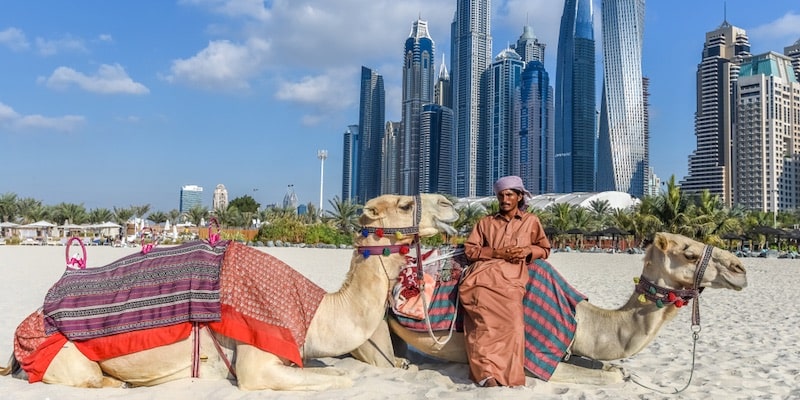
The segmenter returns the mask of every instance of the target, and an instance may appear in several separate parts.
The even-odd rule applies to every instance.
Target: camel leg
[[[286,365],[279,357],[246,344],[239,344],[237,348],[236,368],[238,385],[241,390],[292,390],[315,391],[349,387],[353,384],[352,380],[345,376],[339,375],[337,371],[332,368],[324,368],[317,372],[315,368],[299,368]]]
[[[405,348],[399,348],[405,346],[405,343],[399,340],[395,342],[394,337],[389,330],[388,325],[384,319],[380,324],[369,340],[350,353],[353,357],[361,361],[378,367],[389,368],[407,368],[409,363],[407,359],[396,356],[396,350],[401,350],[401,354],[405,355]]]
[[[72,342],[67,342],[57,354],[48,367],[43,377],[43,382],[51,384],[55,383],[74,387],[93,388],[113,387],[116,388],[124,387],[126,383],[104,375],[98,363],[90,360],[79,351]]]
[[[624,370],[620,367],[605,363],[602,369],[591,369],[565,363],[559,363],[551,377],[550,382],[585,384],[594,385],[606,385],[619,383],[625,380],[627,376]]]

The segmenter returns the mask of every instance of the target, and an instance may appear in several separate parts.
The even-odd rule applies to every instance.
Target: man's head
[[[522,179],[518,176],[506,176],[499,179],[494,183],[493,188],[499,203],[501,212],[507,212],[512,210],[514,208],[518,208],[522,210],[526,210],[525,203],[526,197],[531,197],[531,193],[525,189]],[[512,209],[508,209],[510,206]]]

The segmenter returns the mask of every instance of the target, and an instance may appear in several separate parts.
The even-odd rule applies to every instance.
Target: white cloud
[[[70,115],[59,117],[47,117],[40,115],[21,115],[15,111],[8,105],[0,103],[0,127],[6,127],[18,131],[25,131],[42,130],[66,132],[73,131],[83,125],[86,120],[83,116]]]
[[[232,17],[247,17],[264,21],[270,19],[270,14],[269,10],[265,9],[263,0],[181,0],[180,4],[189,4],[211,9],[216,13]]]
[[[788,45],[792,43],[800,37],[800,14],[796,14],[792,12],[788,12],[777,19],[748,31],[748,34],[761,37],[770,38],[791,40],[784,45]],[[778,50],[782,52],[782,48]]]
[[[20,51],[25,50],[29,48],[29,44],[26,38],[24,33],[20,30],[16,28],[9,28],[0,32],[0,44],[4,45],[15,51]]]
[[[194,56],[187,59],[174,60],[169,74],[165,79],[172,83],[180,83],[207,89],[230,90],[249,89],[248,80],[256,76],[265,67],[262,63],[269,48],[269,42],[254,38],[241,45],[225,40],[211,41],[208,46]]]
[[[41,38],[36,38],[36,46],[40,54],[46,56],[50,56],[62,53],[75,53],[73,52],[87,53],[88,49],[84,45],[83,40],[67,36],[61,39],[53,40],[49,40]]]
[[[113,38],[111,34],[101,34],[98,36],[98,40],[102,42],[113,42]]]
[[[104,94],[145,94],[149,93],[149,89],[142,84],[134,81],[128,76],[123,67],[118,64],[110,65],[105,64],[100,66],[96,74],[91,77],[67,67],[58,67],[45,82],[46,86],[51,88],[62,89],[75,85],[89,92]]]

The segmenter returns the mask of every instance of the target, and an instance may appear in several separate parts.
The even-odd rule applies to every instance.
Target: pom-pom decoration
[[[361,230],[361,235],[364,237],[368,237],[369,233],[369,231],[366,227]]]
[[[661,299],[657,299],[656,302],[657,307],[659,308],[663,308],[664,306],[663,301]]]
[[[381,228],[379,228],[375,230],[375,233],[378,238],[383,238],[384,234],[384,230]]]
[[[640,277],[635,277],[634,276],[633,281],[635,284],[639,284],[640,280]]]
[[[647,302],[647,300],[644,294],[640,294],[638,297],[638,301],[643,304]]]
[[[677,297],[673,292],[669,292],[667,296],[667,298],[668,302],[673,303],[676,301]]]
[[[370,250],[369,249],[365,249],[362,251],[362,255],[364,258],[368,258],[371,254]]]
[[[382,253],[384,257],[385,256],[389,256],[391,254],[391,250],[388,248],[384,248]]]
[[[408,254],[410,250],[408,246],[401,246],[399,250],[399,253],[402,255],[404,255]]]
[[[395,236],[397,240],[403,239],[404,236],[402,232],[398,231],[395,231]]]
[[[684,304],[685,306],[684,300],[680,298],[676,299],[678,300],[675,300],[674,304],[676,307],[677,308],[681,308]]]

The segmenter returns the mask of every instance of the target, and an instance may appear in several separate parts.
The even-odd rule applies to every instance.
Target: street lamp
[[[321,161],[320,186],[319,214],[322,215],[323,203],[323,188],[324,166],[324,162],[328,155],[327,150],[318,150],[317,154],[317,158]]]

